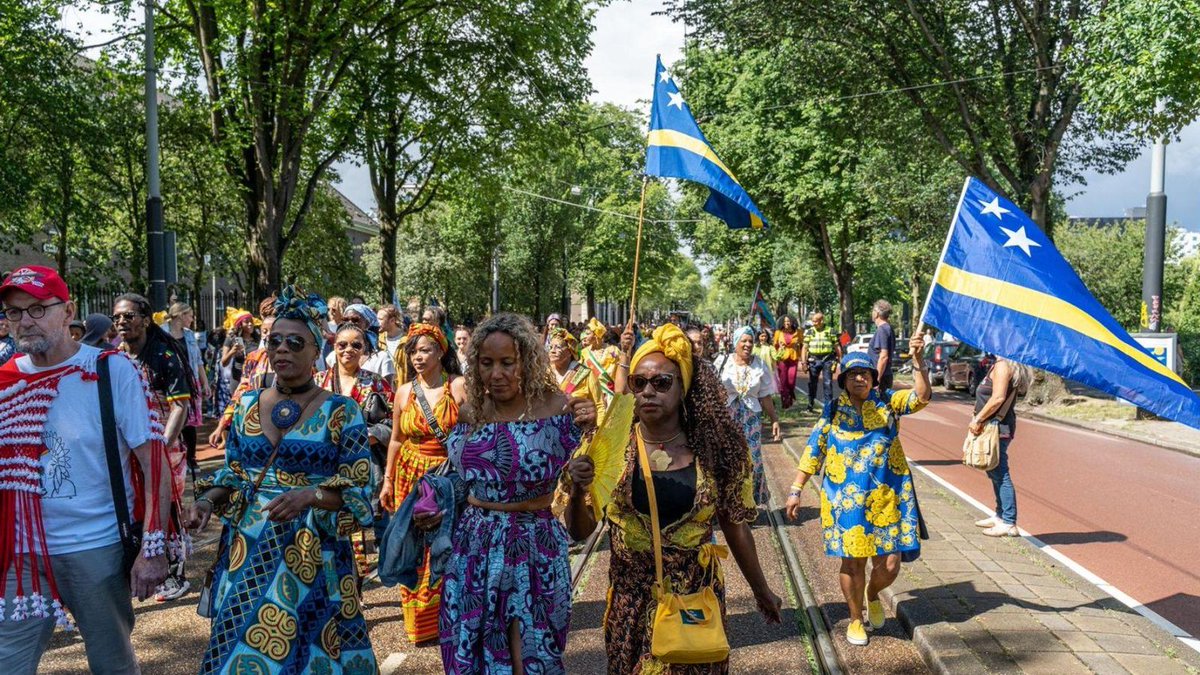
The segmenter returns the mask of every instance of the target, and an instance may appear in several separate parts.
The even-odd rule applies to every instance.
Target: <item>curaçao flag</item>
[[[700,183],[710,188],[710,195],[704,206],[705,211],[721,219],[734,229],[751,228],[759,229],[766,226],[766,220],[730,170],[719,158],[698,126],[674,81],[670,78],[659,57],[657,62],[646,163],[646,175],[685,179]]]
[[[1082,281],[1036,224],[1011,202],[999,196],[975,178],[967,178],[939,264],[936,269],[924,315],[924,321],[979,348],[1105,391],[1166,418],[1200,429],[1200,400],[1179,377],[1147,352],[1111,316],[1089,292]]]

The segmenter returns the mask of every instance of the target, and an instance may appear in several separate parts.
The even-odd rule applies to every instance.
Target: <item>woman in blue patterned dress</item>
[[[837,384],[843,390],[837,401],[827,403],[807,443],[787,501],[787,516],[794,520],[798,515],[801,491],[811,476],[825,469],[819,508],[827,555],[841,558],[840,585],[849,608],[848,642],[855,645],[867,645],[868,637],[862,619],[865,594],[869,627],[879,630],[886,620],[878,594],[893,583],[899,573],[901,561],[913,562],[920,554],[920,515],[910,471],[899,436],[899,417],[919,411],[930,401],[931,390],[922,362],[923,339],[916,333],[912,339],[914,388],[910,390],[886,390],[882,396],[877,390],[878,374],[873,360],[863,352],[847,354],[841,361]],[[865,575],[868,558],[873,563],[869,581]]]
[[[368,447],[368,432],[358,405],[351,398],[327,392],[312,382],[312,365],[321,353],[320,301],[294,298],[289,287],[276,303],[277,319],[266,347],[276,375],[274,387],[246,392],[237,403],[226,451],[226,462],[191,508],[188,527],[203,527],[215,511],[225,522],[212,591],[214,599],[211,635],[200,673],[319,674],[375,675],[377,668],[357,592],[350,533],[373,522],[370,500],[374,490]]]
[[[469,502],[455,527],[453,552],[445,570],[439,623],[443,664],[447,673],[561,673],[572,602],[566,532],[549,508],[560,473],[580,443],[582,428],[593,426],[597,412],[591,399],[577,398],[568,401],[552,378],[540,337],[527,319],[503,313],[483,322],[472,335],[466,376],[467,402],[447,442],[449,459],[465,484]],[[420,527],[435,527],[441,516],[425,521],[414,519]]]

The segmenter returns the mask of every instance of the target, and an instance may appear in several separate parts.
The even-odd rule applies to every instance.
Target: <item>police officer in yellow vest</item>
[[[824,381],[823,397],[826,403],[832,400],[832,372],[834,365],[841,357],[841,346],[833,329],[825,324],[823,312],[816,312],[812,318],[812,325],[804,334],[800,365],[801,370],[808,374],[808,410],[813,412],[819,379]]]

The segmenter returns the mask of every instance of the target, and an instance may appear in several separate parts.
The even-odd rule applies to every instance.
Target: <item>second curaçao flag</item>
[[[1033,366],[1112,394],[1163,417],[1200,429],[1200,400],[1180,378],[1137,343],[1089,292],[1077,274],[1035,223],[1017,207],[974,178],[967,178],[940,261],[935,271],[923,320],[981,349]]]
[[[654,92],[651,111],[646,166],[646,175],[685,179],[703,184],[710,189],[710,195],[704,206],[705,211],[723,220],[733,229],[766,227],[766,220],[730,170],[719,158],[701,131],[674,81],[669,76],[659,58],[656,65]]]

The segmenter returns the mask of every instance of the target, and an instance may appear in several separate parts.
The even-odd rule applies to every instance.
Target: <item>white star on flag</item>
[[[1003,247],[1020,247],[1027,255],[1031,257],[1031,252],[1030,247],[1039,247],[1041,245],[1027,236],[1024,225],[1017,230],[1013,231],[1003,227],[999,228],[1010,238]]]
[[[981,211],[981,215],[991,214],[995,215],[998,219],[1002,219],[1002,214],[1008,213],[1012,212],[999,205],[999,198],[997,197],[990,202],[985,202],[981,200],[977,200],[979,204],[984,208]]]
[[[668,74],[665,69],[659,72],[660,83],[667,83],[670,79]]]
[[[668,105],[676,107],[681,110],[683,106],[684,102],[682,95],[677,91],[675,92],[668,92],[669,100],[670,98]]]

